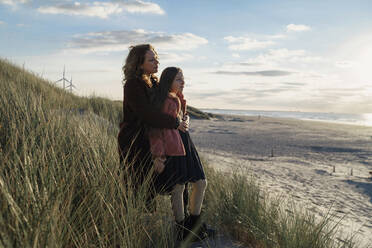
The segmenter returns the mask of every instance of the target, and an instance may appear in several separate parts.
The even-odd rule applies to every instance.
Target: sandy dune
[[[248,117],[226,116],[220,119],[210,120],[191,120],[190,132],[193,140],[202,156],[213,166],[222,170],[232,170],[240,166],[247,168],[255,176],[266,191],[274,195],[283,194],[289,201],[293,201],[300,207],[305,207],[313,212],[318,216],[324,216],[329,210],[341,219],[340,230],[339,239],[344,239],[348,234],[355,233],[362,244],[369,244],[372,248],[372,180],[369,173],[372,169],[372,127],[367,127],[320,122],[260,117]]]

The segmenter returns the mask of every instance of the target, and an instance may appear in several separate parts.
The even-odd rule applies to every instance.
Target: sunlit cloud
[[[261,64],[260,63],[248,62],[239,62],[238,65],[245,66],[260,66]]]
[[[233,50],[257,50],[266,48],[275,44],[275,42],[268,40],[262,41],[248,37],[244,36],[235,37],[233,36],[227,36],[223,38],[229,43],[228,49]]]
[[[29,0],[0,0],[0,4],[3,4],[12,6],[16,6],[18,4],[25,4],[31,1]]]
[[[287,32],[300,32],[307,31],[311,30],[311,27],[306,25],[298,25],[294,24],[290,24],[286,26]]]
[[[355,66],[355,62],[351,61],[336,61],[335,64],[336,67],[343,68],[350,68],[354,66]]]
[[[135,1],[117,1],[123,8],[126,11],[130,13],[148,13],[161,15],[165,14],[165,12],[158,4],[150,2],[145,2],[143,1],[137,0]]]
[[[134,44],[138,44],[151,43],[158,51],[185,50],[191,50],[209,42],[204,38],[191,33],[173,34],[169,34],[162,32],[155,32],[138,29],[139,30],[123,31],[111,31],[82,34],[77,35],[68,45],[68,51],[74,51],[82,53],[106,52],[121,51],[127,51],[128,47]]]
[[[43,6],[38,8],[38,12],[45,14],[62,14],[66,15],[85,16],[92,17],[107,18],[110,14],[120,13],[123,11],[118,4],[107,2],[102,2],[84,3],[77,2],[73,3],[69,3],[61,4],[53,6]]]
[[[276,70],[265,70],[263,71],[218,71],[214,72],[215,74],[232,75],[236,75],[255,76],[274,77],[281,76],[286,76],[294,73],[295,72]]]
[[[232,57],[236,58],[240,58],[240,55],[238,53],[234,53],[233,52]]]
[[[110,15],[124,12],[135,13],[146,13],[157,14],[161,15],[165,13],[160,6],[154,3],[137,0],[126,2],[122,1],[106,2],[80,3],[81,2],[66,3],[48,6],[42,6],[38,8],[38,12],[45,14],[59,14],[80,16],[97,17],[104,19],[109,17]]]
[[[179,62],[180,62],[193,59],[195,58],[192,54],[186,53],[170,53],[162,52],[158,54],[160,59],[162,63]]]
[[[4,25],[5,23],[6,22],[0,21],[0,25]]]
[[[275,35],[268,35],[264,36],[267,37],[265,38],[270,40],[273,39],[283,39],[287,38],[287,35],[283,34],[277,34]]]
[[[310,54],[304,50],[290,50],[286,48],[281,49],[271,49],[266,52],[261,54],[254,58],[250,59],[245,62],[273,65],[273,64],[277,65],[290,64],[288,63],[297,64],[316,63],[325,62],[328,60],[319,56],[314,56]]]

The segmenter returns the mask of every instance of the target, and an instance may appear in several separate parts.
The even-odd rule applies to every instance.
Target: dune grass
[[[78,97],[54,86],[48,82],[1,59],[0,62],[0,247],[174,247],[173,219],[171,214],[169,198],[165,196],[158,197],[158,207],[156,213],[148,213],[145,209],[144,193],[140,193],[134,198],[130,185],[130,178],[119,164],[117,150],[118,123],[122,117],[121,103],[98,97]],[[214,225],[219,230],[252,247],[325,247],[357,247],[351,240],[343,243],[334,242],[335,229],[327,218],[318,223],[311,214],[298,211],[295,207],[289,211],[279,200],[269,199],[260,189],[254,179],[241,172],[228,175],[223,174],[208,167],[206,171],[208,179],[208,185],[203,213],[208,222]]]

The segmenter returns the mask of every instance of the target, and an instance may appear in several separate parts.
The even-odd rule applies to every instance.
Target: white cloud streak
[[[163,52],[165,53],[159,53],[159,59],[160,59],[162,63],[167,63],[174,62],[172,63],[179,62],[180,62],[188,60],[194,59],[196,58],[192,55],[187,53],[179,53],[181,54],[173,53],[169,53]]]
[[[311,30],[310,26],[304,25],[302,25],[290,24],[286,26],[287,32],[300,32],[307,31]]]
[[[173,34],[168,34],[161,32],[153,32],[140,29],[139,30],[123,31],[111,31],[83,34],[77,35],[68,45],[68,49],[66,50],[82,53],[107,52],[120,51],[126,51],[128,47],[134,44],[149,43],[155,46],[156,49],[162,52],[166,51],[177,50],[182,51],[191,50],[208,43],[208,41],[204,38],[191,33]]]
[[[31,1],[27,0],[0,0],[0,4],[3,4],[12,6],[16,6],[18,4],[25,4]]]
[[[306,63],[313,63],[326,62],[326,59],[321,57],[308,55],[310,54],[304,50],[290,50],[286,48],[281,48],[283,49],[270,49],[267,53],[263,54],[260,55],[255,58],[247,62],[251,62],[265,64],[271,64],[269,65],[278,64],[286,64],[293,63],[291,64]]]
[[[165,14],[164,10],[157,4],[156,3],[140,1],[141,0],[136,0],[138,1],[132,1],[128,2],[120,1],[118,2],[120,6],[124,8],[124,10],[130,13],[149,13],[162,15]]]
[[[237,37],[232,36],[228,36],[223,38],[230,44],[228,47],[230,50],[240,51],[238,50],[257,50],[266,48],[275,44],[276,43],[270,40],[265,41],[261,41],[247,37],[243,36]]]
[[[125,2],[121,1],[109,2],[104,2],[82,3],[79,2],[60,4],[52,6],[42,6],[38,8],[38,12],[45,14],[59,14],[80,16],[97,17],[104,19],[108,18],[110,15],[122,13],[123,12],[148,14],[146,13],[162,15],[165,13],[160,6],[154,3],[137,0],[135,1]]]
[[[293,73],[289,71],[277,70],[266,70],[262,71],[219,71],[213,72],[217,74],[228,75],[236,75],[255,76],[274,77],[281,76],[286,76],[291,74]]]

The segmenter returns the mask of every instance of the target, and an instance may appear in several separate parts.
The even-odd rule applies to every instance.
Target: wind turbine
[[[65,67],[64,65],[63,73],[63,77],[60,79],[54,82],[55,84],[61,81],[63,81],[63,89],[65,89],[65,83],[66,81],[69,82],[69,80],[65,78]]]
[[[69,82],[69,85],[66,86],[67,89],[68,87],[71,93],[73,90],[74,87],[76,89],[75,85],[72,84],[72,76],[70,81],[66,80]]]

